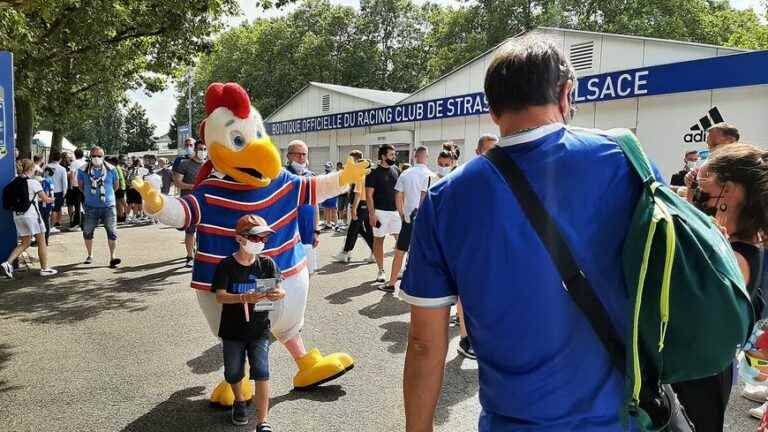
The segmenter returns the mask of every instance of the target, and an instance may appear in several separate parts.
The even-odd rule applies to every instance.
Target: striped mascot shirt
[[[268,240],[262,255],[272,257],[285,278],[298,274],[306,265],[305,255],[300,240],[298,229],[298,209],[300,205],[317,205],[317,177],[298,177],[284,169],[267,187],[257,188],[234,181],[228,177],[220,178],[214,175],[200,182],[191,194],[178,198],[185,213],[184,228],[192,224],[197,225],[197,252],[195,256],[191,287],[209,291],[216,266],[220,261],[238,250],[234,228],[239,218],[250,213],[263,217],[275,232]]]

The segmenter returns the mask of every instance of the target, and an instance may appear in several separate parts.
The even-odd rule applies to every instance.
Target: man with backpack
[[[690,328],[689,321],[706,328],[710,316],[692,317],[678,306],[679,296],[670,300],[668,282],[654,283],[671,267],[665,259],[651,261],[645,294],[634,273],[644,259],[627,260],[649,240],[660,239],[661,249],[650,243],[646,250],[672,252],[674,259],[684,260],[675,247],[675,227],[647,195],[660,189],[658,201],[675,200],[681,213],[690,207],[655,179],[660,177],[645,159],[641,176],[636,147],[629,148],[633,137],[566,128],[573,115],[573,88],[577,77],[568,59],[553,42],[528,36],[500,46],[488,68],[484,83],[492,119],[501,129],[498,147],[462,166],[429,189],[413,229],[409,264],[402,280],[401,297],[412,306],[404,374],[406,432],[431,431],[442,380],[449,333],[449,307],[461,297],[468,333],[478,361],[480,387],[479,432],[521,430],[535,426],[538,430],[615,431],[629,427],[645,429],[660,418],[646,403],[646,393],[666,411],[664,422],[680,419],[681,411],[672,393],[658,394],[659,387],[644,380],[650,369],[636,367],[638,355],[644,361],[647,353],[666,356],[671,349],[680,349],[681,328],[692,337],[701,337],[701,329]],[[716,297],[715,287],[730,295],[734,309],[708,304],[717,317],[712,324],[732,330],[726,337],[707,327],[716,347],[707,346],[717,366],[707,358],[686,357],[686,367],[699,373],[713,372],[732,358],[738,343],[746,338],[749,302],[736,294],[740,276],[734,258],[712,256],[732,283],[727,293],[719,279],[701,280],[696,289]],[[691,227],[709,231],[698,239],[717,250],[728,250],[727,241],[709,225]],[[666,221],[655,231],[636,224],[636,210],[648,210]],[[637,315],[644,317],[642,331],[627,339],[626,335],[638,329]],[[695,269],[708,276],[717,263]],[[683,373],[675,377],[662,376],[655,382],[691,377]],[[684,300],[697,305],[707,296],[689,297]],[[691,212],[692,224],[705,223],[705,219]],[[644,318],[662,312],[659,322]],[[643,243],[629,238],[642,233]],[[631,389],[632,407],[625,403]],[[647,336],[655,330],[661,337]]]
[[[24,158],[21,162],[21,174],[5,187],[3,191],[3,207],[13,213],[13,218],[17,233],[20,239],[20,243],[11,253],[4,262],[0,263],[0,268],[6,277],[13,278],[13,268],[12,263],[31,245],[32,237],[35,237],[38,249],[38,257],[41,265],[40,276],[49,276],[57,274],[57,270],[48,267],[47,250],[47,245],[45,237],[46,228],[43,220],[39,202],[47,203],[53,203],[54,199],[45,193],[40,182],[33,178],[36,170],[34,162]]]

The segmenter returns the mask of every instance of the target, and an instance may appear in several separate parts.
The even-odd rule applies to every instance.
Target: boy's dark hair
[[[49,176],[53,176],[54,175],[54,171],[53,168],[49,167],[46,167],[44,170],[45,175]]]
[[[567,58],[552,41],[537,36],[527,36],[509,42],[503,45],[496,51],[486,72],[484,88],[491,110],[497,117],[508,111],[516,112],[532,106],[540,106],[558,103],[563,85],[569,80],[576,81],[575,72]]]
[[[78,148],[76,148],[74,152],[74,155],[76,159],[81,159],[84,155],[84,153],[82,149]]]
[[[396,149],[390,144],[382,144],[378,149],[378,157],[380,161],[384,155],[385,157],[387,153],[390,150],[394,151]]]
[[[52,151],[50,155],[50,160],[53,161],[60,161],[61,159],[61,153],[58,151]]]

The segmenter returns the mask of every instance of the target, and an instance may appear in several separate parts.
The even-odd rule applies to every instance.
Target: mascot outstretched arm
[[[269,239],[262,254],[272,257],[281,270],[286,297],[277,303],[269,317],[273,334],[284,345],[296,362],[298,370],[292,381],[296,389],[308,389],[341,376],[353,367],[353,358],[345,353],[322,355],[318,349],[306,350],[299,332],[303,326],[308,290],[308,270],[297,227],[298,206],[312,205],[343,192],[349,184],[363,177],[370,170],[366,162],[355,163],[350,158],[342,171],[311,178],[296,176],[283,169],[278,151],[267,136],[261,116],[251,105],[246,91],[236,83],[214,83],[207,88],[205,99],[207,117],[201,124],[201,137],[207,145],[210,159],[201,169],[194,192],[181,198],[164,196],[139,179],[133,185],[142,194],[145,210],[164,224],[179,228],[197,225],[197,251],[194,263],[191,286],[196,291],[199,304],[214,335],[218,336],[221,308],[210,289],[215,268],[219,261],[238,250],[234,238],[236,221],[245,214],[256,214],[264,218],[275,232]],[[212,400],[231,406],[231,390],[224,381],[214,392]]]

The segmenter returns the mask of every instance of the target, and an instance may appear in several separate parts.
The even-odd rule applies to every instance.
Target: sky
[[[165,91],[148,95],[142,89],[128,92],[129,99],[140,104],[147,112],[148,118],[156,127],[156,136],[161,136],[168,132],[170,120],[176,108],[175,88],[172,83]],[[291,10],[291,6],[284,8],[280,11],[272,10],[265,12],[258,9],[255,2],[251,0],[239,0],[242,12],[240,16],[228,18],[227,26],[234,27],[245,21],[251,21],[257,18],[275,16],[287,13]],[[753,8],[757,10],[762,9],[761,0],[729,0],[735,8],[742,9]],[[331,3],[359,8],[359,0],[331,0]],[[435,3],[444,4],[458,4],[457,0],[436,0]],[[417,4],[423,1],[416,0]]]

